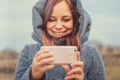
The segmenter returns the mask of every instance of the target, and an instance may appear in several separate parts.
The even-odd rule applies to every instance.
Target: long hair
[[[76,6],[75,0],[65,0],[68,4],[70,6],[71,14],[72,12],[73,22],[73,29],[71,33],[69,35],[65,36],[66,44],[70,46],[77,46],[77,47],[80,52],[80,40],[78,34],[79,27],[80,23],[79,25],[79,20],[78,20],[80,16],[80,13],[77,11]],[[46,27],[47,22],[49,19],[52,13],[53,9],[53,8],[55,5],[56,4],[60,2],[60,1],[64,1],[62,0],[47,0],[46,6],[45,6],[43,14],[44,15],[43,18],[43,24],[37,27],[40,28],[42,31],[42,40],[44,45],[46,45],[50,46],[55,45],[53,41],[53,39],[48,33]]]

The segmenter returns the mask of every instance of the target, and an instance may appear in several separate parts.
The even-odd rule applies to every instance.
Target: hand
[[[83,80],[84,78],[84,72],[83,71],[84,65],[82,61],[80,61],[80,54],[81,53],[77,52],[77,61],[73,62],[71,65],[72,69],[70,71],[70,67],[67,65],[62,65],[66,72],[66,75],[65,80]]]
[[[32,80],[36,79],[34,80],[42,78],[43,74],[48,70],[52,69],[54,66],[55,65],[46,65],[49,64],[52,62],[53,62],[53,58],[52,57],[53,55],[47,50],[42,50],[38,51],[35,55],[33,59],[32,65],[31,76]]]

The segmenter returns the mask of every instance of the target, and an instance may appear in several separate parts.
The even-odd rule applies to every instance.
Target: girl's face
[[[62,0],[64,1],[59,2],[54,6],[52,14],[49,19],[46,25],[47,32],[50,34],[48,35],[50,35],[54,38],[60,38],[66,35],[67,35],[72,32],[73,28],[73,19],[71,11],[69,5],[66,1]]]

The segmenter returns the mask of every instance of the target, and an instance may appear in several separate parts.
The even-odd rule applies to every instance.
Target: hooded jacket
[[[105,74],[104,65],[101,57],[96,47],[86,44],[87,39],[88,40],[90,29],[91,24],[91,20],[89,16],[82,6],[81,1],[79,0],[72,0],[76,2],[76,7],[81,14],[80,18],[79,19],[80,26],[79,27],[79,34],[81,45],[81,61],[85,62],[84,63],[84,80],[105,80]],[[31,66],[33,58],[35,54],[39,49],[40,51],[40,47],[43,45],[41,37],[41,31],[36,27],[42,24],[43,22],[42,15],[43,17],[43,10],[47,0],[40,0],[34,5],[32,14],[33,13],[32,17],[33,27],[32,37],[37,43],[38,44],[34,44],[26,45],[19,56],[18,62],[16,68],[15,74],[14,76],[14,80],[31,80],[30,78]],[[41,80],[64,80],[65,74],[66,74],[64,69],[59,65],[56,65],[54,68],[44,73],[44,75]]]

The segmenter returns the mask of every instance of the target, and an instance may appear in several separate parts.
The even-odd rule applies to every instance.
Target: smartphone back
[[[55,61],[51,64],[69,64],[73,62],[73,61],[77,61],[76,50],[77,52],[77,47],[75,46],[42,46],[41,49],[46,49],[50,51],[54,56],[53,57]]]

